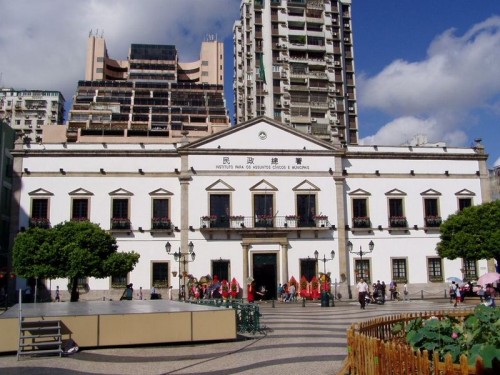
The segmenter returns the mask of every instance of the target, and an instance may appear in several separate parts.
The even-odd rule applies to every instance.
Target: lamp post
[[[330,254],[331,258],[327,259],[325,253],[322,260],[319,257],[319,253],[316,249],[314,253],[314,254],[316,261],[322,261],[324,266],[324,282],[322,298],[322,302],[321,306],[324,307],[328,307],[328,303],[327,286],[326,264],[326,262],[333,260],[335,255],[335,251],[333,249]],[[333,308],[335,306],[334,301],[335,295],[332,300],[332,304]]]
[[[183,279],[185,276],[186,268],[186,264],[191,262],[195,260],[196,255],[193,250],[194,250],[194,245],[191,240],[188,245],[188,253],[182,253],[180,247],[178,252],[173,252],[174,260],[178,263],[179,275],[179,290],[178,299],[181,300],[181,296],[182,294],[185,301],[185,292],[184,288],[181,294],[181,278]],[[165,245],[166,252],[170,255],[171,245],[168,241]],[[181,262],[183,265],[183,271],[181,275],[180,266]],[[191,260],[186,259],[190,254]],[[183,288],[185,283],[182,284]]]
[[[368,251],[363,251],[361,245],[359,251],[353,251],[353,244],[349,241],[348,240],[347,247],[349,252],[353,254],[358,255],[360,258],[360,278],[364,279],[363,266],[363,256],[372,252],[374,248],[374,242],[370,241],[368,245],[369,249]]]

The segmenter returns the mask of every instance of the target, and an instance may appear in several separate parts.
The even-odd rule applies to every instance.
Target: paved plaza
[[[408,302],[397,302],[389,301],[384,305],[368,305],[366,309],[361,311],[356,301],[336,301],[336,307],[321,307],[319,303],[309,302],[303,308],[301,303],[275,303],[274,309],[271,302],[261,303],[263,333],[247,335],[240,340],[229,342],[181,345],[150,346],[83,350],[69,357],[25,358],[18,361],[15,354],[0,356],[0,374],[5,375],[21,374],[53,375],[102,374],[131,374],[135,375],[152,374],[269,374],[275,375],[336,374],[347,354],[346,343],[346,330],[350,324],[379,316],[393,313],[453,309],[452,305],[447,300],[416,300]],[[459,308],[473,306],[469,304]]]

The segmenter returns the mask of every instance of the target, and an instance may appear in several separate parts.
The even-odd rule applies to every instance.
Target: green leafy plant
[[[460,354],[465,354],[468,358],[470,366],[474,364],[478,356],[482,357],[486,368],[491,368],[493,359],[496,358],[500,361],[500,309],[478,305],[475,309],[473,314],[468,315],[463,321],[450,316],[440,319],[433,317],[428,319],[418,318],[407,323],[404,331],[406,335],[406,341],[412,348],[420,350],[428,350],[431,356],[435,351],[439,353],[440,360],[443,361],[446,354],[450,353],[454,363],[459,363]],[[400,336],[403,331],[403,324],[396,324],[392,330],[393,335]]]

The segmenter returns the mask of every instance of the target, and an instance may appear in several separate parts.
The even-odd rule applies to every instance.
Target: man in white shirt
[[[358,291],[358,298],[360,305],[360,309],[365,309],[366,300],[365,299],[366,296],[368,291],[368,285],[363,278],[361,278],[356,287]]]

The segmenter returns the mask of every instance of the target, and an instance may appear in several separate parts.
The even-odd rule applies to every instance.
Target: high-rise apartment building
[[[352,35],[351,0],[242,0],[240,9],[241,17],[234,25],[234,77],[235,119],[236,125],[260,115],[271,117],[304,132],[330,141],[351,144],[358,144],[358,128]]]
[[[223,44],[212,38],[203,42],[199,60],[194,62],[180,62],[178,52],[174,45],[131,44],[127,61],[113,60],[108,56],[105,42],[102,36],[89,35],[87,50],[85,81],[79,81],[68,121],[68,140],[74,140],[90,142],[99,140],[103,137],[112,142],[115,137],[121,142],[127,139],[132,142],[137,141],[137,137],[145,137],[153,141],[177,142],[187,134],[190,139],[202,137],[217,132],[230,126],[230,122],[224,97],[223,84]]]
[[[43,125],[49,125],[62,124],[64,121],[64,108],[65,100],[61,92],[57,91],[33,90],[17,90],[9,88],[0,88],[0,119],[5,122],[13,128],[18,136],[22,136],[27,142],[41,140]]]

